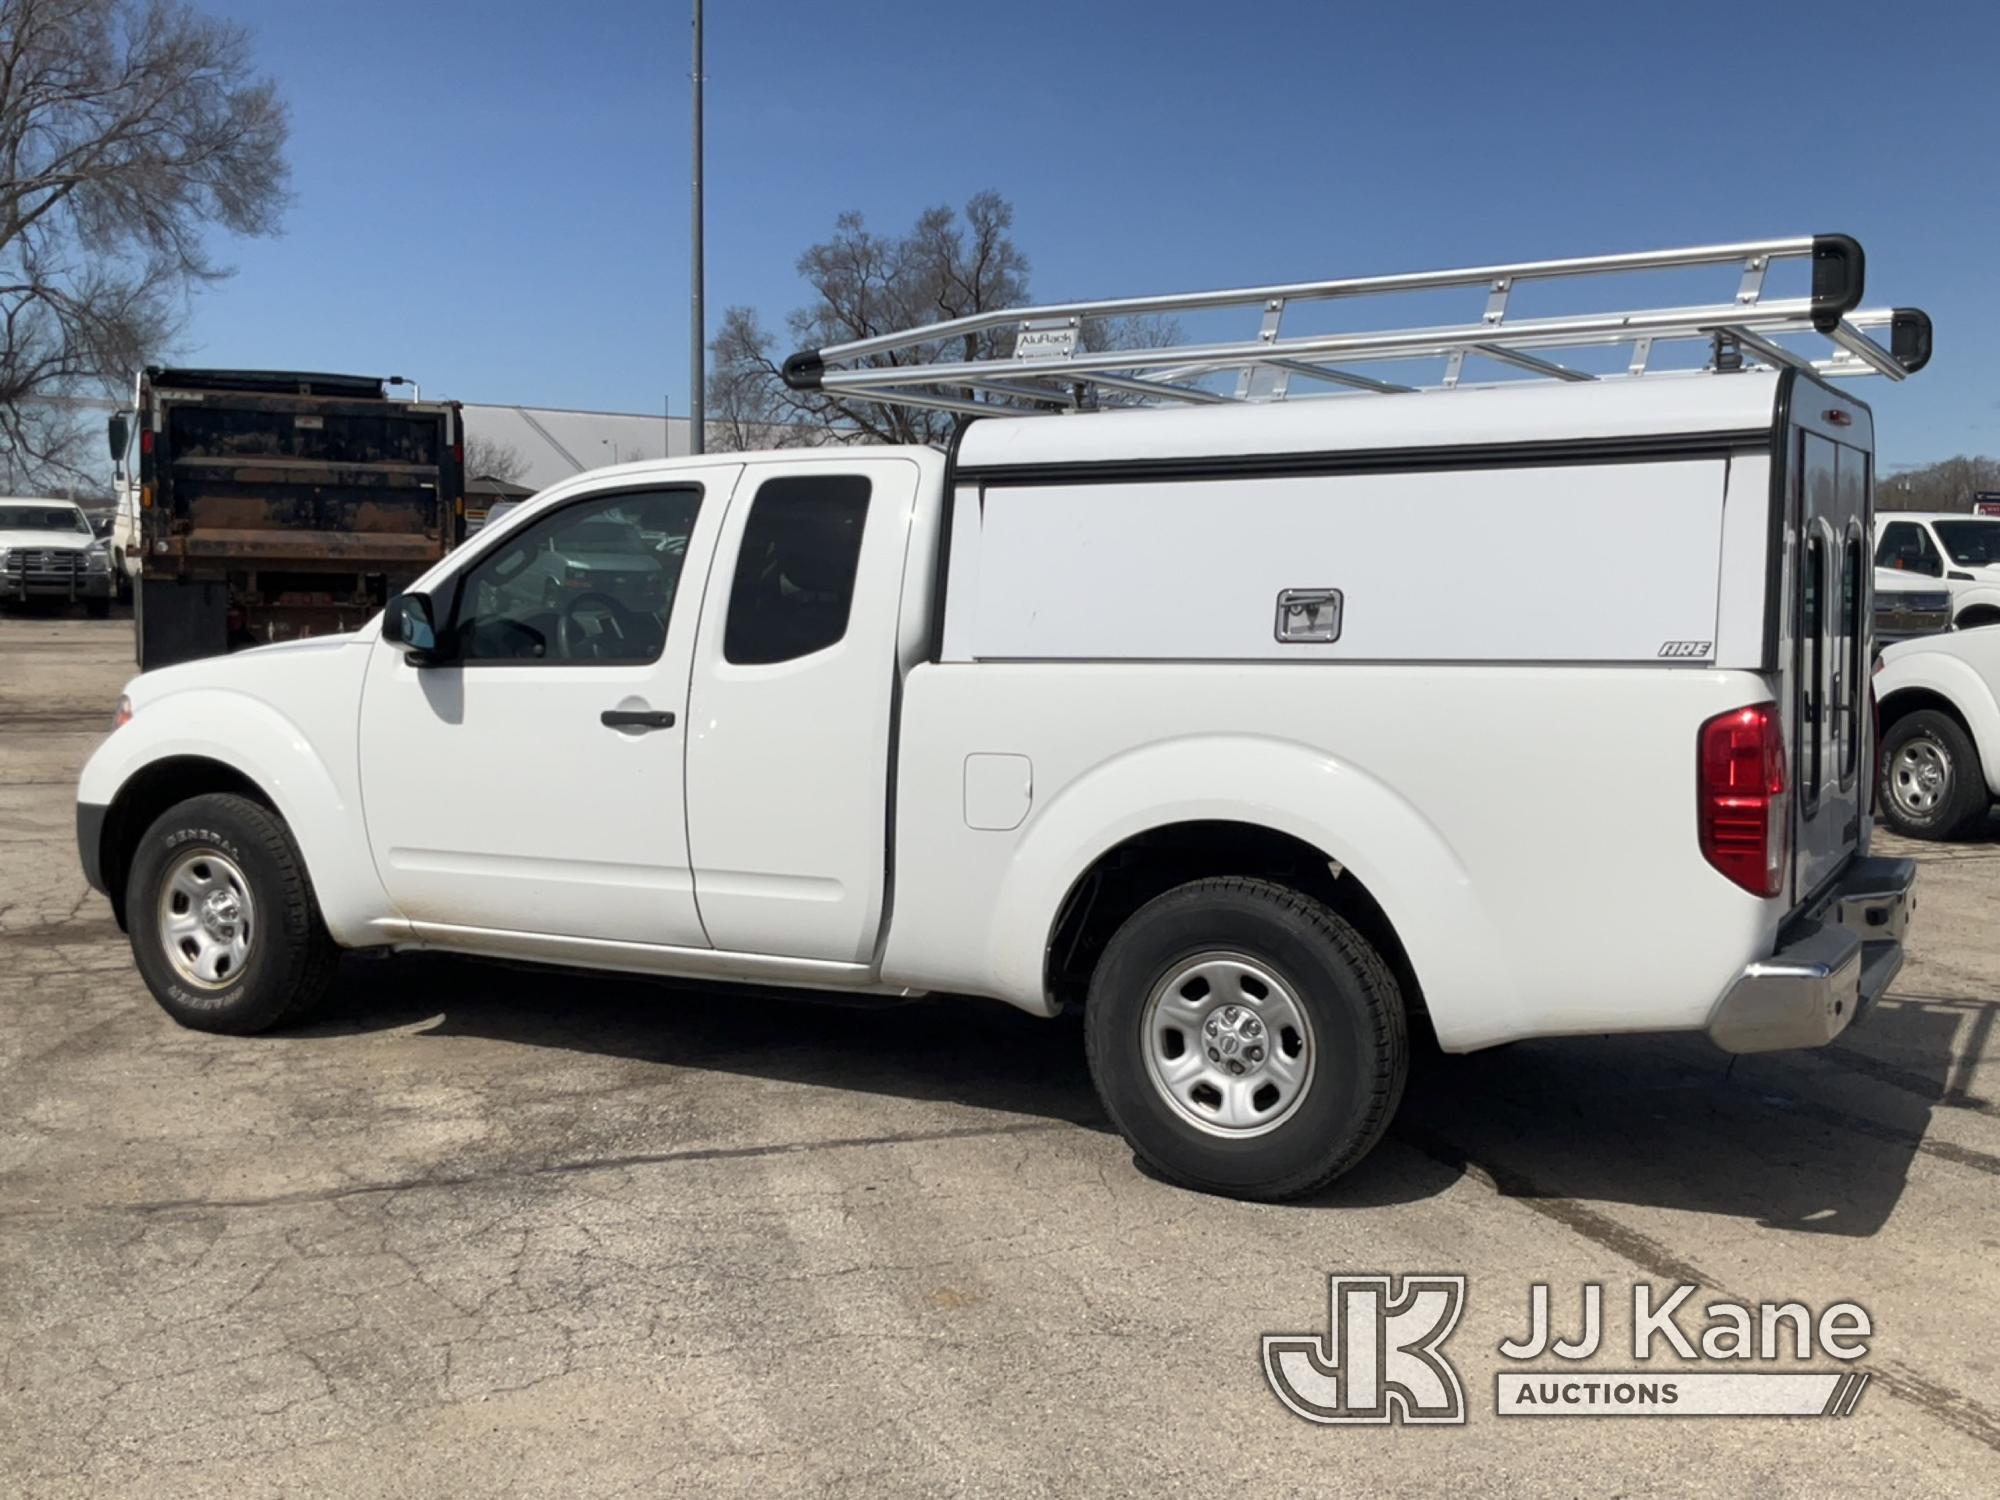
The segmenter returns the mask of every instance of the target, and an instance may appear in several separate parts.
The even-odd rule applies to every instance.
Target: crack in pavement
[[[1431,1160],[1459,1172],[1503,1197],[1623,1258],[1647,1274],[1671,1282],[1696,1284],[1748,1306],[1751,1302],[1647,1234],[1575,1200],[1547,1194],[1529,1178],[1508,1168],[1480,1163],[1458,1145],[1420,1127],[1398,1127],[1393,1136]],[[1871,1355],[1867,1368],[1885,1391],[2000,1453],[2000,1413],[1896,1360]]]
[[[59,1216],[71,1213],[157,1214],[194,1210],[231,1210],[332,1202],[357,1197],[624,1169],[629,1167],[786,1156],[823,1151],[1008,1136],[1075,1128],[1062,1121],[1028,1121],[1020,1122],[748,1146],[693,1148],[677,1151],[641,1153],[462,1174],[421,1176],[238,1198],[192,1198],[78,1205],[60,1209],[23,1209],[0,1213],[0,1221]]]
[[[101,942],[124,937],[108,914],[102,920],[65,920],[18,928],[0,929],[0,946],[18,947],[51,946],[70,943]]]

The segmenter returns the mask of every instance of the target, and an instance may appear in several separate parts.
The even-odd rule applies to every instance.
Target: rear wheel
[[[284,822],[264,806],[235,794],[212,794],[189,799],[168,810],[143,836],[132,860],[126,899],[127,920],[137,967],[157,1000],[178,1022],[195,1029],[242,1034],[259,1031],[309,1012],[330,989],[339,953],[321,921],[300,854]]]
[[[1884,734],[1878,803],[1884,820],[1895,832],[1918,839],[1945,840],[1967,835],[1982,821],[1990,804],[1983,770],[1975,746],[1964,728],[1946,713],[1926,708],[1897,719]]]
[[[1170,891],[1143,907],[1115,933],[1093,975],[1085,1020],[1089,1064],[1104,1106],[1137,1154],[1165,1177],[1200,1190],[1256,1199],[1280,1199],[1312,1192],[1349,1169],[1378,1142],[1399,1101],[1407,1069],[1407,1023],[1398,983],[1375,950],[1343,918],[1304,894],[1265,881],[1232,877],[1197,881]]]

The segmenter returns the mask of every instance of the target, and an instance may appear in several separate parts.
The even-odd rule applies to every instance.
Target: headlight
[[[94,548],[87,552],[85,566],[87,571],[94,572],[109,572],[111,565],[110,557],[107,552],[99,548]]]

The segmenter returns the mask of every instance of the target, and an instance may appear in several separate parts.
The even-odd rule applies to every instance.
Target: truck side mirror
[[[107,437],[109,451],[115,466],[122,468],[129,444],[129,422],[126,413],[118,412],[110,415],[107,422]]]
[[[419,667],[436,664],[439,660],[436,628],[429,596],[419,591],[393,596],[386,605],[381,633],[383,640],[407,647],[405,661]]]

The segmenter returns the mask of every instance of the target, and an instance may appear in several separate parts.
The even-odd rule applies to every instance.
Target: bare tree
[[[832,238],[807,249],[798,268],[817,293],[814,303],[789,315],[788,330],[794,348],[818,348],[1023,304],[1028,300],[1029,261],[1011,239],[1012,207],[994,191],[975,194],[960,215],[942,206],[925,211],[904,236],[892,238],[870,232],[859,213],[841,214]],[[840,399],[829,393],[791,391],[778,375],[781,352],[753,309],[730,307],[711,348],[711,406],[716,447],[770,447],[834,437],[889,443],[940,443],[948,437],[955,419],[948,413]],[[899,367],[949,356],[970,359],[1004,358],[1012,351],[1015,329],[1000,327],[871,357],[862,363],[875,367]],[[1088,323],[1081,332],[1085,348],[1144,347],[1172,341],[1176,331],[1169,320],[1112,320]]]
[[[211,226],[247,236],[275,233],[285,200],[287,117],[272,82],[253,73],[246,28],[203,15],[177,0],[0,0],[0,446],[15,472],[59,482],[83,471],[88,459],[76,400],[113,391],[180,326],[192,288],[229,274],[211,258],[204,241]]]
[[[706,444],[716,451],[745,451],[800,446],[823,440],[829,425],[784,387],[771,358],[773,338],[763,329],[753,308],[734,305],[725,311],[721,326],[710,344],[710,367],[706,384]]]
[[[1875,490],[1879,510],[1970,512],[1975,492],[2000,492],[2000,458],[1962,455],[1879,477]]]
[[[528,459],[517,447],[491,439],[467,435],[463,445],[463,472],[468,479],[487,478],[518,484],[529,469]]]

